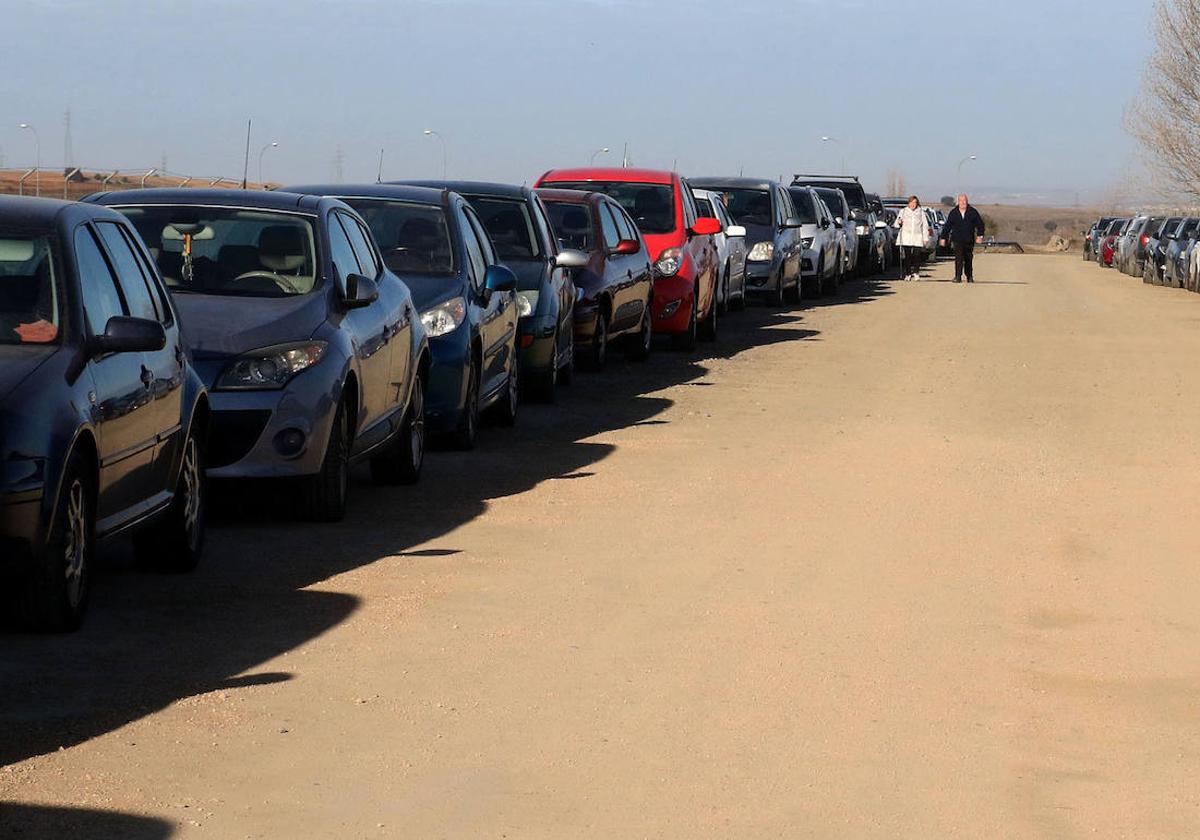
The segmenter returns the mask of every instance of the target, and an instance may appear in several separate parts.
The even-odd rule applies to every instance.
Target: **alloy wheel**
[[[66,537],[64,551],[64,564],[68,602],[74,609],[81,601],[84,589],[87,559],[87,498],[81,479],[75,478],[69,487],[66,514]]]

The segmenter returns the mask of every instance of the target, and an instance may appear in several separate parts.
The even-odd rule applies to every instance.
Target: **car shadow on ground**
[[[174,833],[174,827],[166,820],[107,811],[76,808],[0,803],[0,838],[61,838],[70,837],[76,840],[164,840]]]
[[[644,363],[616,362],[598,374],[579,373],[554,406],[524,405],[516,429],[484,429],[477,451],[431,453],[420,483],[410,488],[374,487],[357,470],[348,516],[338,524],[309,524],[278,516],[279,505],[258,487],[242,491],[230,486],[212,521],[205,559],[197,572],[183,577],[136,572],[127,546],[116,542],[103,553],[95,581],[92,608],[83,630],[68,636],[38,636],[9,631],[0,636],[0,766],[73,746],[194,695],[292,679],[286,672],[246,673],[329,630],[357,610],[358,596],[309,586],[389,556],[436,557],[453,564],[460,549],[451,544],[427,545],[482,514],[489,500],[520,493],[544,481],[583,477],[615,447],[592,439],[601,433],[637,425],[651,425],[671,435],[670,422],[660,416],[673,404],[663,389],[700,381],[708,372],[707,359],[733,358],[747,349],[814,338],[817,333],[802,326],[803,309],[752,307],[722,320],[720,339],[687,355],[660,348]],[[877,283],[856,281],[822,306],[872,301],[885,291]]]

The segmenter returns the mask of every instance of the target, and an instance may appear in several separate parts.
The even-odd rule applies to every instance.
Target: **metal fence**
[[[137,169],[94,169],[78,167],[68,169],[31,167],[23,169],[0,169],[0,194],[21,195],[77,200],[97,192],[157,187],[193,188],[200,187],[238,188],[242,185],[241,179],[221,176],[195,176],[149,168]],[[251,189],[265,189],[265,185],[254,183],[246,185]]]

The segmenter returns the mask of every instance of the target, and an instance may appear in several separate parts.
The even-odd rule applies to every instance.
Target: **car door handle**
[[[152,387],[154,380],[154,376],[152,371],[143,365],[141,368],[140,378],[145,388],[149,389]]]

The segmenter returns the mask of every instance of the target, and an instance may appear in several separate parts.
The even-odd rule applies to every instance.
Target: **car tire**
[[[20,597],[19,613],[24,624],[30,629],[45,632],[68,632],[78,629],[85,613],[91,584],[91,569],[95,540],[94,487],[82,458],[73,453],[65,467],[61,484],[62,492],[54,510],[50,530],[40,560],[31,569]]]
[[[781,268],[777,284],[775,288],[770,292],[768,300],[769,305],[776,307],[781,307],[785,304],[786,298],[783,286],[783,273]]]
[[[453,445],[460,450],[472,450],[476,446],[480,417],[479,401],[480,397],[480,371],[473,351],[468,364],[467,377],[467,392],[461,412],[459,422],[452,435]]]
[[[727,262],[724,268],[722,275],[719,282],[719,307],[718,314],[722,315],[728,313],[729,295],[728,283],[729,277],[729,266]]]
[[[743,272],[743,278],[741,287],[737,298],[731,298],[730,305],[731,310],[736,311],[744,311],[747,305],[745,276]]]
[[[567,361],[560,368],[558,372],[558,385],[561,387],[567,387],[572,384],[575,364],[575,353],[574,340],[572,335],[570,346],[568,346]]]
[[[718,304],[715,288],[713,298],[710,302],[709,310],[703,321],[698,326],[698,337],[702,340],[708,342],[716,341],[718,337],[718,321],[719,317]]]
[[[207,506],[207,489],[205,475],[205,462],[203,445],[193,429],[184,442],[183,453],[174,497],[167,511],[157,522],[134,535],[135,554],[140,566],[164,572],[183,573],[194,571],[203,553]]]
[[[549,369],[527,377],[530,381],[525,385],[528,395],[532,400],[544,403],[551,403],[555,402],[559,373],[559,363],[557,358],[559,342],[559,334],[556,330],[553,342],[553,356]]]
[[[690,351],[695,349],[697,342],[697,334],[698,330],[697,317],[698,295],[694,292],[692,298],[690,317],[688,326],[684,332],[672,335],[671,340],[674,349],[682,351]]]
[[[803,289],[803,283],[802,278],[798,275],[794,286],[785,290],[785,298],[787,302],[794,304],[800,303],[804,296]]]
[[[630,342],[627,352],[627,357],[632,361],[641,362],[647,360],[651,353],[653,339],[652,316],[649,300],[646,302],[638,332],[630,338]]]
[[[516,424],[520,401],[520,387],[519,366],[514,358],[509,371],[508,381],[505,395],[496,405],[493,411],[495,420],[500,426],[511,427]]]
[[[419,480],[423,465],[426,439],[424,414],[426,384],[419,375],[415,382],[407,411],[396,439],[385,454],[371,458],[370,465],[372,479],[376,484],[393,485],[414,484]]]
[[[606,367],[608,356],[608,317],[602,307],[597,312],[595,326],[583,360],[586,369],[592,371],[601,371]]]
[[[340,402],[336,410],[320,471],[306,480],[304,507],[311,519],[323,522],[339,522],[345,517],[350,479],[349,453],[350,449],[350,432],[345,402]]]

